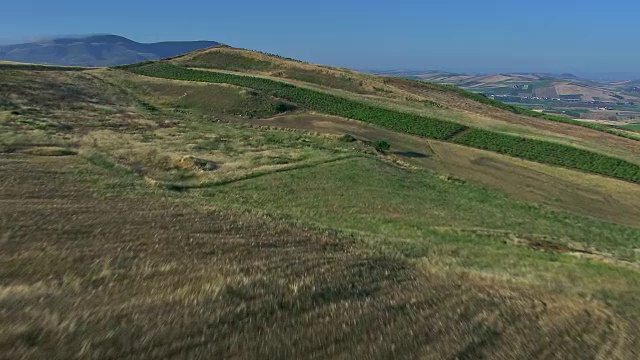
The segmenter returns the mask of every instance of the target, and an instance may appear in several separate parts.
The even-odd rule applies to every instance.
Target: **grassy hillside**
[[[21,70],[44,71],[76,71],[85,70],[88,69],[84,67],[70,66],[64,66],[46,65],[34,64],[18,63],[4,62],[0,62],[0,69],[13,70]]]
[[[139,74],[172,79],[232,84],[265,92],[270,95],[288,100],[312,110],[376,124],[394,130],[435,139],[447,140],[465,145],[494,151],[544,163],[579,169],[640,183],[640,166],[623,160],[559,144],[518,137],[511,135],[475,129],[438,119],[415,116],[409,114],[371,106],[339,97],[262,78],[187,69],[161,62],[128,67],[132,71]]]
[[[491,99],[455,86],[433,84],[397,78],[389,78],[364,74],[341,68],[320,66],[262,53],[223,46],[202,50],[174,59],[172,63],[187,67],[236,71],[271,76],[299,81],[361,94],[374,95],[395,99],[425,101],[415,95],[419,95],[437,106],[450,106],[455,109],[463,107],[481,114],[487,109],[479,104],[491,107],[491,111],[495,116],[497,108],[512,114],[537,118],[584,127],[640,141],[640,137],[619,131],[614,127],[577,121],[567,117],[537,112]],[[520,119],[511,115],[502,113],[503,120],[512,123]],[[444,96],[438,96],[438,92],[445,92]]]
[[[15,68],[0,68],[0,296],[7,311],[0,313],[1,352],[9,358],[79,357],[353,358],[411,358],[415,357],[512,359],[539,357],[636,359],[640,328],[640,259],[637,249],[640,242],[640,184],[569,169],[544,159],[546,165],[507,155],[512,151],[536,148],[539,140],[474,128],[451,121],[378,106],[337,90],[333,94],[260,77],[190,70],[158,63],[134,68],[67,71],[40,71]],[[600,167],[619,159],[558,144],[576,156],[556,159],[590,162],[579,156],[598,156]],[[456,143],[495,144],[477,136],[507,136],[496,141],[510,147],[485,151]],[[387,139],[392,148],[384,150],[374,144]]]

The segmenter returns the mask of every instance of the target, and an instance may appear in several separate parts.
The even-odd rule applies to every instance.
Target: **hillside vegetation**
[[[574,120],[568,117],[533,111],[517,106],[508,104],[447,84],[442,85],[406,79],[375,76],[356,72],[343,68],[320,66],[267,54],[222,46],[203,50],[174,59],[173,63],[186,67],[238,71],[300,81],[356,93],[403,99],[415,99],[416,95],[426,95],[429,100],[438,99],[433,105],[469,109],[482,114],[486,108],[477,105],[481,104],[490,106],[495,117],[497,108],[516,115],[522,115],[584,127],[640,141],[639,137],[618,130],[614,127]],[[512,123],[518,118],[503,114],[501,118]],[[420,94],[419,90],[430,90],[427,94]],[[437,96],[437,92],[445,92],[445,97]]]
[[[603,132],[602,153],[539,137],[458,122],[436,103],[462,113],[470,105],[442,87],[432,91],[444,100],[423,103],[425,114],[393,96],[410,91],[388,85],[386,95],[369,94],[241,70],[210,71],[185,68],[178,59],[113,69],[0,68],[0,301],[6,311],[0,312],[0,353],[7,358],[347,358],[638,359],[640,278],[640,188],[634,163],[613,155],[638,143]],[[289,64],[299,62],[255,53],[256,57]],[[562,132],[567,124],[554,122]],[[417,92],[412,99],[427,100]]]
[[[270,95],[288,100],[312,110],[376,124],[390,129],[435,139],[448,140],[461,144],[521,157],[526,159],[584,170],[640,183],[640,166],[623,160],[559,144],[518,137],[511,135],[469,128],[462,125],[436,119],[417,116],[405,113],[378,108],[339,97],[267,79],[207,71],[187,69],[164,63],[154,63],[130,67],[128,69],[139,74],[181,80],[199,81],[231,84],[266,92]]]

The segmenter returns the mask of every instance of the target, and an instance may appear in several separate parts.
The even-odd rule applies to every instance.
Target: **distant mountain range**
[[[171,57],[201,49],[221,45],[214,41],[178,41],[151,43],[139,43],[118,35],[92,35],[84,37],[59,38],[36,42],[12,45],[0,46],[0,60],[29,63],[76,66],[113,66]]]
[[[589,101],[632,101],[637,102],[638,88],[639,81],[599,82],[581,78],[571,74],[516,73],[498,74],[475,75],[435,71],[424,71],[393,70],[389,71],[370,71],[376,74],[409,78],[431,82],[458,86],[471,91],[500,96],[533,97],[561,99],[569,99]]]

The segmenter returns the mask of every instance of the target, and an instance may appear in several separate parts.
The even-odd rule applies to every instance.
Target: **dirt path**
[[[640,227],[640,186],[617,180],[567,169],[550,166],[457,145],[394,132],[364,123],[332,116],[313,114],[295,114],[260,120],[235,119],[231,118],[226,120],[261,126],[268,126],[341,135],[350,134],[361,140],[372,141],[387,139],[392,146],[391,153],[409,164],[433,170],[439,173],[474,182],[496,189],[516,199],[549,205],[553,207],[586,215],[599,217],[618,223]]]

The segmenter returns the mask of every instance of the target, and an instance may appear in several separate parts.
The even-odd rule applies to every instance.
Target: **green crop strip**
[[[143,75],[174,79],[230,84],[245,87],[264,92],[270,95],[291,101],[308,108],[330,114],[367,122],[382,126],[389,129],[413,134],[435,139],[445,140],[464,129],[463,125],[437,119],[405,114],[400,112],[383,109],[336,96],[298,87],[273,80],[207,71],[193,70],[159,62],[146,64],[140,66],[126,67],[131,71]]]
[[[16,70],[39,71],[80,71],[87,70],[90,69],[86,67],[64,66],[39,65],[39,64],[0,64],[0,70]]]
[[[313,90],[301,88],[274,80],[231,74],[189,69],[162,62],[152,62],[122,67],[127,70],[141,75],[180,80],[230,84],[258,90],[270,95],[291,101],[313,110],[329,114],[367,122],[396,131],[438,140],[443,140],[472,147],[496,152],[542,163],[566,167],[618,178],[640,184],[640,166],[620,159],[560,144],[472,128],[457,123],[380,108],[355,101]]]
[[[640,167],[636,165],[623,160],[557,143],[492,132],[486,130],[471,128],[453,140],[454,143],[487,150],[548,164],[563,166],[614,177],[640,183]]]

